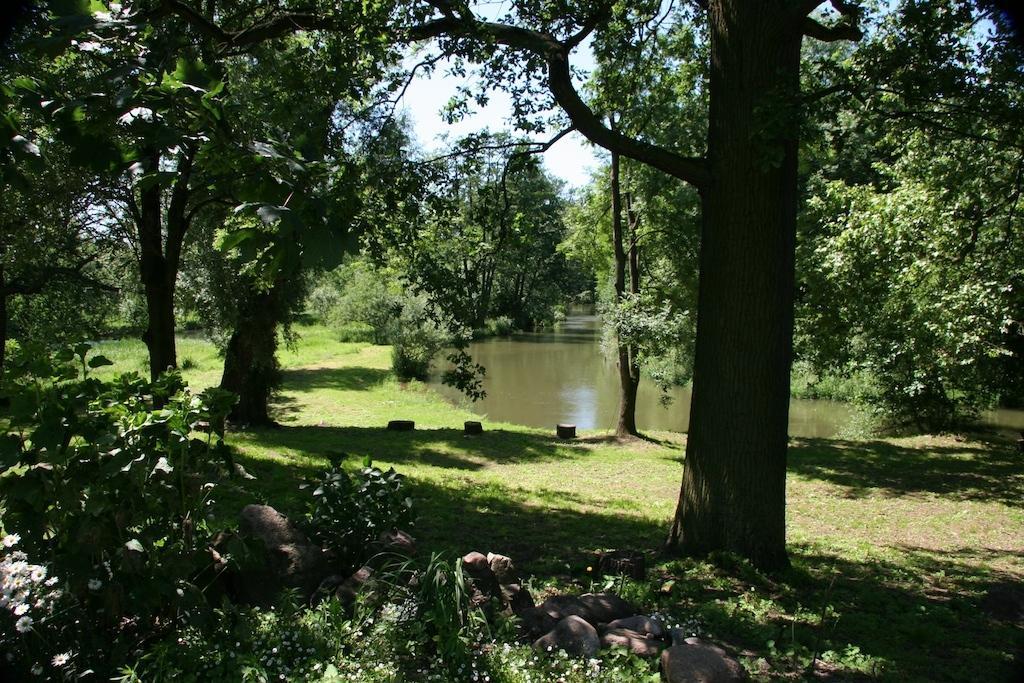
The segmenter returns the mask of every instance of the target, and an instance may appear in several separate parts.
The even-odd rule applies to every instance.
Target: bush
[[[89,346],[84,344],[49,356],[26,348],[11,363],[8,377],[32,408],[30,414],[12,417],[11,429],[0,441],[0,498],[4,531],[26,555],[47,572],[67,601],[67,606],[26,626],[43,638],[20,638],[5,628],[0,636],[0,644],[15,657],[10,664],[23,673],[66,652],[78,653],[59,667],[68,675],[91,668],[99,672],[151,634],[175,625],[183,617],[198,618],[205,612],[203,590],[211,577],[201,575],[211,562],[204,551],[212,535],[206,515],[222,455],[223,422],[234,397],[213,388],[198,394],[189,391],[178,374],[167,374],[151,384],[132,372],[105,383],[89,376],[89,370],[111,363],[101,356],[87,357]],[[201,421],[211,426],[207,435],[193,436]]]
[[[487,336],[510,336],[515,330],[514,322],[510,317],[504,316],[500,316],[496,318],[485,320],[485,330]]]
[[[419,379],[424,381],[428,378],[433,358],[450,343],[450,335],[427,315],[425,300],[421,297],[408,298],[392,332],[392,368],[400,380]]]
[[[349,474],[339,465],[335,465],[317,481],[304,484],[303,489],[312,489],[307,518],[308,533],[314,541],[334,555],[334,562],[349,571],[355,570],[368,559],[368,553],[381,533],[412,526],[412,501],[404,491],[404,477],[391,469],[383,472],[366,459],[362,468],[354,474]]]

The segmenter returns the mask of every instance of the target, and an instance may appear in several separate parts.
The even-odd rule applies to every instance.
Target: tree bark
[[[145,295],[148,318],[147,327],[142,336],[149,353],[150,379],[155,380],[169,368],[177,367],[175,339],[174,292],[176,272],[169,273],[163,251],[161,195],[160,187],[152,186],[142,190],[140,200],[140,215],[137,226],[140,244],[139,265]]]
[[[229,417],[233,422],[255,426],[275,425],[269,414],[269,401],[272,390],[279,380],[279,370],[275,356],[277,345],[277,330],[280,314],[280,299],[278,287],[274,286],[268,290],[258,292],[246,298],[239,310],[238,319],[227,347],[222,378],[220,387],[238,395],[239,399]]]
[[[637,392],[639,383],[639,373],[634,361],[635,355],[627,344],[617,338],[617,362],[620,385],[619,413],[616,430],[617,437],[634,436],[638,434],[635,417]],[[622,200],[620,180],[620,155],[613,151],[611,155],[611,190],[613,243],[615,266],[615,288],[616,304],[622,304],[626,293],[626,274],[628,258],[625,250],[622,220]],[[635,275],[630,267],[631,285]]]
[[[719,0],[708,7],[711,45],[709,158],[712,181],[703,191],[703,216],[693,394],[681,493],[668,544],[691,554],[731,550],[767,570],[787,565],[785,546],[785,489],[793,318],[794,263],[797,199],[797,112],[801,34],[792,17],[768,4],[740,0]]]

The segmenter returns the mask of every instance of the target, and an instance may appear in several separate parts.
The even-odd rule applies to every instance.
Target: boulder
[[[637,614],[636,609],[614,593],[604,592],[602,593],[590,593],[582,595],[579,599],[589,616],[585,617],[591,624],[608,623]]]
[[[593,617],[590,613],[579,597],[571,595],[557,595],[547,598],[540,607],[547,615],[557,623],[569,616],[578,616],[590,622]],[[594,625],[599,622],[591,622]]]
[[[383,531],[378,537],[378,542],[381,546],[383,551],[410,557],[416,554],[417,547],[414,537],[402,530]]]
[[[535,650],[544,651],[563,650],[572,655],[590,658],[596,655],[600,648],[600,640],[594,627],[583,619],[577,616],[570,616],[559,621],[551,631],[534,642],[533,646]]]
[[[602,647],[623,647],[637,655],[647,657],[656,657],[665,646],[664,642],[639,632],[623,628],[615,628],[606,631],[600,640]]]
[[[721,648],[713,644],[691,637],[663,651],[661,657],[661,678],[664,683],[739,683],[746,680],[746,672],[740,663]]]
[[[524,611],[535,607],[535,602],[532,596],[528,590],[517,583],[513,583],[500,586],[503,602],[513,614],[519,615]]]
[[[239,531],[243,536],[262,540],[268,548],[291,544],[296,545],[308,545],[309,541],[304,534],[292,525],[286,517],[270,506],[250,504],[243,508],[240,515]]]
[[[462,565],[464,572],[472,578],[479,579],[494,576],[486,556],[479,552],[473,551],[463,556],[462,561]]]
[[[347,579],[342,582],[335,590],[335,595],[344,603],[352,603],[363,589],[370,583],[373,573],[373,569],[368,566],[363,566]]]
[[[636,632],[654,638],[663,638],[667,635],[664,626],[659,620],[640,615],[618,619],[603,625],[603,630],[609,631],[617,629],[624,629]]]
[[[519,630],[522,637],[535,638],[552,630],[557,623],[557,620],[551,617],[541,605],[537,607],[529,608],[523,610],[516,615],[519,619]]]
[[[505,584],[518,583],[519,579],[512,561],[509,557],[489,552],[486,558],[491,570],[500,584]]]
[[[282,588],[296,589],[304,600],[313,595],[324,577],[330,573],[327,558],[323,550],[310,542],[303,533],[293,526],[287,518],[270,506],[258,505],[247,505],[241,512],[239,530],[240,539],[262,543],[266,553],[265,567],[252,567],[244,569],[239,577],[239,592],[246,601],[261,604],[272,602],[274,595]]]

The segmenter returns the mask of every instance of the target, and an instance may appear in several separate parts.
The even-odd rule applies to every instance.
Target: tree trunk
[[[233,422],[257,426],[275,425],[269,414],[269,400],[272,389],[278,384],[279,370],[276,359],[277,338],[276,333],[279,320],[279,289],[275,286],[268,290],[255,293],[241,305],[235,327],[227,347],[221,384],[221,388],[239,395],[239,401],[229,416]]]
[[[681,493],[668,545],[696,555],[718,550],[738,553],[765,570],[787,565],[785,545],[785,487],[793,316],[794,263],[797,199],[797,165],[800,23],[772,4],[742,0],[711,2],[708,14],[711,45],[709,154],[710,182],[703,192],[703,216],[693,396]]]
[[[634,355],[628,345],[617,339],[617,362],[620,385],[620,399],[616,435],[621,437],[638,435],[635,418],[637,393],[639,382],[639,373],[635,371]],[[615,263],[615,288],[616,304],[621,304],[625,296],[626,286],[627,255],[623,245],[622,203],[620,181],[620,161],[619,154],[613,151],[611,155],[611,190],[613,243]],[[634,276],[631,268],[631,283]]]
[[[176,273],[168,273],[163,251],[162,216],[160,187],[154,185],[141,191],[140,214],[137,227],[139,235],[140,251],[139,261],[141,278],[144,288],[148,318],[147,327],[142,337],[148,349],[151,380],[155,380],[169,368],[177,367],[175,339],[174,292]]]

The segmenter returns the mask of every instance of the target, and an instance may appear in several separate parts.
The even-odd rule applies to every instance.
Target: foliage
[[[24,552],[55,574],[77,607],[71,614],[47,626],[47,639],[20,639],[19,664],[25,667],[67,649],[77,652],[74,670],[103,669],[108,657],[116,661],[140,638],[185,619],[200,619],[204,612],[203,573],[210,561],[203,551],[212,534],[206,514],[220,469],[223,420],[234,398],[212,388],[196,395],[187,389],[178,374],[168,374],[149,384],[131,372],[106,383],[89,376],[91,370],[111,363],[102,356],[88,356],[88,344],[48,355],[24,346],[12,365],[10,376],[32,408],[28,414],[15,417],[3,441],[3,475],[0,479],[0,506],[4,507],[4,532],[19,534]],[[195,436],[201,422],[209,425],[206,436]]]
[[[391,467],[385,472],[372,466],[368,459],[362,468],[353,474],[348,473],[341,465],[334,466],[318,480],[302,487],[312,489],[307,516],[308,529],[312,539],[334,555],[334,562],[352,572],[364,563],[381,534],[399,529],[406,529],[413,524],[412,500],[405,491],[404,478]]]
[[[602,307],[602,315],[608,330],[618,342],[635,348],[640,365],[645,369],[662,391],[666,391],[672,386],[685,384],[689,377],[687,371],[692,365],[692,322],[687,314],[673,311],[671,305],[666,303],[658,307],[650,293],[628,294],[615,305],[610,304]]]
[[[392,351],[392,367],[400,380],[418,379],[423,380],[428,378],[434,357],[443,349],[450,345],[452,337],[446,328],[438,324],[428,311],[428,305],[424,296],[409,297],[405,302],[391,334]]]

